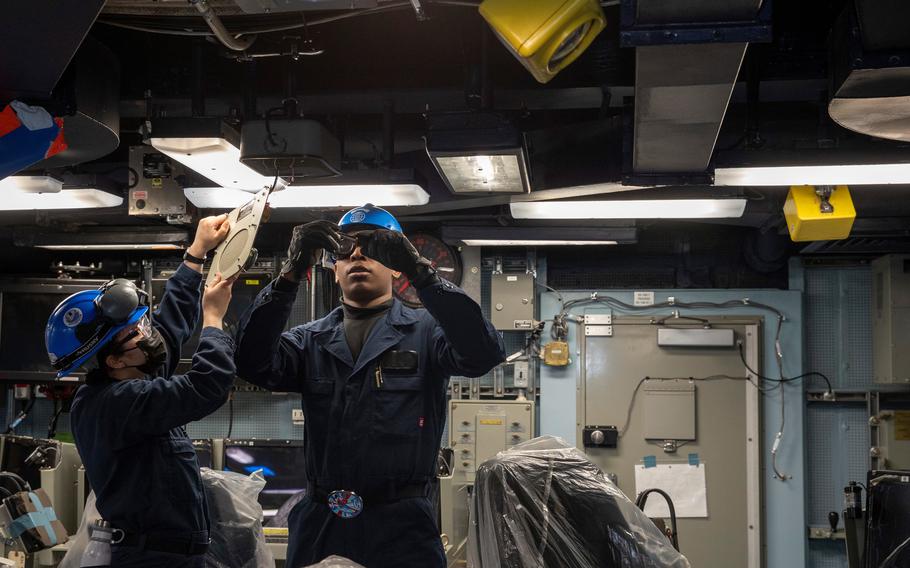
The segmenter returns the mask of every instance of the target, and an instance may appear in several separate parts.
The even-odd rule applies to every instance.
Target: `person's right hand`
[[[340,229],[337,224],[323,220],[319,220],[294,227],[288,251],[288,259],[284,264],[281,270],[282,275],[293,281],[299,281],[308,268],[316,262],[319,253],[323,250],[334,252],[338,250],[341,244]]]
[[[227,236],[230,230],[230,223],[228,220],[228,214],[217,215],[203,218],[199,221],[193,243],[189,248],[190,254],[204,259],[207,253],[219,245]]]
[[[206,286],[202,300],[203,322],[203,327],[215,327],[222,330],[222,325],[223,319],[227,311],[232,295],[232,286],[236,280],[237,276],[224,280],[219,272],[211,283]]]

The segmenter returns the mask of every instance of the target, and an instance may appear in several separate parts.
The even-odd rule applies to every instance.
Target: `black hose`
[[[666,500],[669,510],[671,525],[671,539],[674,549],[679,550],[677,526],[677,519],[674,505],[670,496],[663,490],[656,488],[649,488],[637,496],[635,504],[640,510],[644,511],[648,496],[652,493],[656,493],[662,496]]]

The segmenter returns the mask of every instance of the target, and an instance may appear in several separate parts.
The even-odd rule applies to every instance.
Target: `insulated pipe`
[[[228,48],[235,51],[243,51],[249,48],[256,39],[255,35],[250,36],[242,39],[234,37],[225,27],[218,15],[210,8],[205,0],[188,0],[199,12],[219,41]]]

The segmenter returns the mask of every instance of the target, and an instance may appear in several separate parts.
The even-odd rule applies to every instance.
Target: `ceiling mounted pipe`
[[[226,28],[221,20],[211,7],[207,4],[206,0],[189,0],[190,4],[194,6],[206,22],[217,39],[226,47],[235,51],[244,51],[250,47],[256,39],[255,35],[249,36],[241,39],[233,36]]]

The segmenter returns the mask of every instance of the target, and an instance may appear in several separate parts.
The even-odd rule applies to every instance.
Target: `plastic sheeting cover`
[[[273,568],[275,564],[273,557],[267,546],[261,525],[262,511],[257,498],[266,481],[258,471],[248,476],[230,472],[220,472],[205,468],[200,469],[210,510],[212,542],[205,556],[205,568]],[[82,555],[89,541],[89,529],[100,516],[96,508],[94,492],[91,492],[86,502],[83,517],[75,538],[71,542],[70,549],[57,568],[79,568]],[[348,568],[356,566],[339,564],[337,568]]]
[[[691,568],[687,559],[673,548],[666,536],[582,453],[559,438],[547,436],[534,439],[514,447],[483,463],[477,470],[471,516],[472,537],[468,551],[474,566],[480,568],[591,568]]]
[[[247,477],[237,473],[217,471],[202,467],[200,470],[209,506],[211,521],[211,543],[205,557],[205,568],[272,568],[276,564],[264,538],[261,520],[263,513],[257,497],[266,484],[261,472],[257,471]]]
[[[359,564],[342,557],[333,555],[325,559],[320,563],[312,565],[306,568],[366,568]]]

